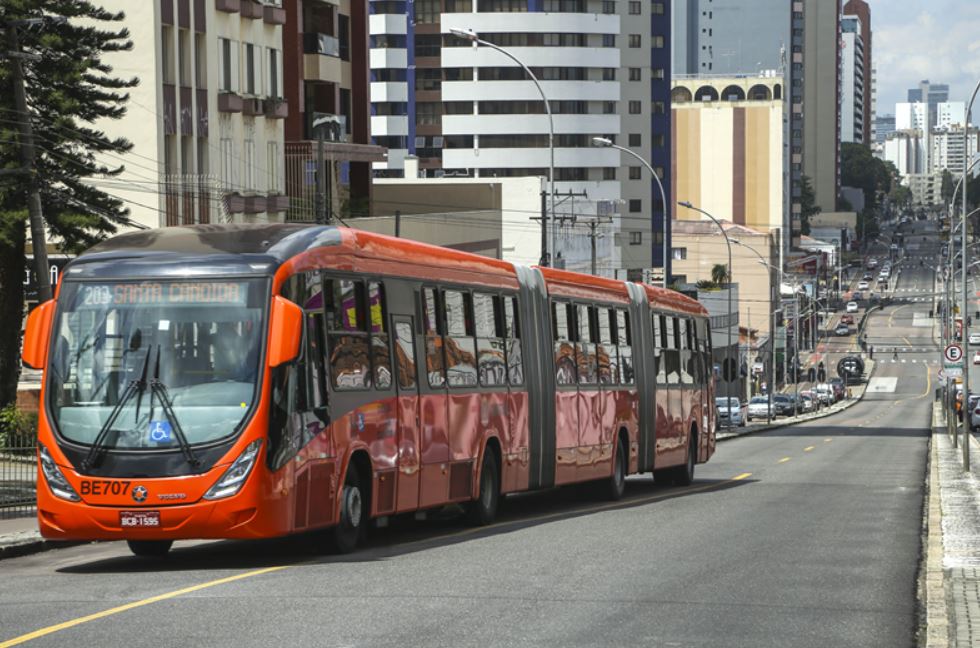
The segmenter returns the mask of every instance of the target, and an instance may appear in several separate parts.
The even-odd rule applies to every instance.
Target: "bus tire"
[[[621,438],[617,440],[615,453],[614,455],[613,470],[608,482],[608,498],[616,502],[622,498],[625,491],[625,483],[628,460],[627,458],[626,447]]]
[[[480,488],[477,498],[469,503],[467,512],[470,523],[476,526],[486,526],[492,523],[496,517],[500,496],[500,484],[499,471],[494,453],[489,446],[485,450],[479,478]]]
[[[690,437],[689,447],[685,464],[676,468],[674,474],[674,484],[681,486],[689,486],[694,480],[694,475],[696,459],[697,443],[697,437],[696,430],[692,429]]]
[[[167,555],[173,544],[173,540],[127,540],[128,547],[133,554],[140,557],[162,558]]]
[[[348,466],[340,501],[340,517],[338,523],[330,532],[332,548],[338,553],[346,554],[354,551],[364,533],[366,518],[364,508],[363,493],[356,465],[351,461]]]

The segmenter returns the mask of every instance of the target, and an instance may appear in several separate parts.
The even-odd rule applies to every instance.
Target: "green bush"
[[[37,435],[37,413],[24,413],[17,409],[16,405],[10,404],[0,410],[0,448],[26,447],[35,445]]]

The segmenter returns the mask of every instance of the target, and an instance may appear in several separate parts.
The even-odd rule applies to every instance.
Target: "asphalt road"
[[[625,502],[604,502],[594,486],[509,498],[496,525],[475,531],[454,520],[411,522],[375,533],[365,550],[343,558],[317,553],[314,536],[269,542],[179,543],[165,562],[134,559],[122,544],[84,545],[0,562],[0,648],[26,635],[31,646],[312,646],[731,646],[912,647],[918,626],[916,589],[932,380],[927,363],[884,362],[876,368],[875,390],[843,414],[723,443],[710,463],[698,467],[696,484],[683,489],[654,485],[648,476],[630,478]],[[930,347],[932,329],[914,325],[915,313],[928,311],[930,304],[910,301],[872,315],[872,334],[889,339],[908,337],[913,346]]]

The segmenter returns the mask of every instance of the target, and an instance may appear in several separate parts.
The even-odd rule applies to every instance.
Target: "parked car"
[[[869,282],[863,280],[858,283],[857,288],[857,289],[861,291],[868,290],[870,286]]]
[[[808,394],[805,392],[801,392],[800,396],[802,408],[802,413],[808,413],[813,412],[816,408],[816,402],[813,396]]]
[[[823,405],[832,405],[835,401],[833,389],[829,383],[822,383],[815,386],[813,389]]]
[[[716,407],[718,415],[718,423],[722,426],[734,426],[743,427],[746,423],[743,411],[743,407],[738,398],[732,397],[729,399],[725,397],[716,397]]]
[[[974,352],[973,363],[975,365],[980,365],[980,349]]]
[[[980,344],[980,333],[974,332],[969,334],[969,345],[975,345]]]
[[[845,398],[847,390],[843,378],[835,377],[830,380],[829,383],[833,390],[835,396],[835,400],[839,401]]]
[[[762,419],[771,418],[769,414],[769,401],[767,396],[755,396],[749,400],[746,417],[749,422],[755,419]]]
[[[858,312],[858,305],[856,301],[848,301],[844,310],[848,313],[854,313]]]
[[[980,429],[980,394],[971,394],[969,401],[970,420],[971,430],[975,431],[975,430]]]
[[[810,400],[811,411],[819,410],[822,404],[818,396],[814,391],[810,390],[806,390],[800,393],[802,398]]]
[[[835,327],[834,331],[835,335],[840,336],[846,336],[850,334],[850,327],[842,322]]]
[[[789,395],[781,394],[773,394],[773,409],[776,416],[794,416],[796,413],[796,406],[793,400]]]
[[[849,325],[854,325],[854,319],[852,315],[848,314],[843,314],[840,319],[841,323]]]

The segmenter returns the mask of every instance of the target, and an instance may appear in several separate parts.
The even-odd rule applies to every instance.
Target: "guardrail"
[[[34,515],[36,511],[36,492],[37,476],[36,439],[31,435],[14,435],[10,433],[0,436],[0,519],[15,517],[24,517]]]

